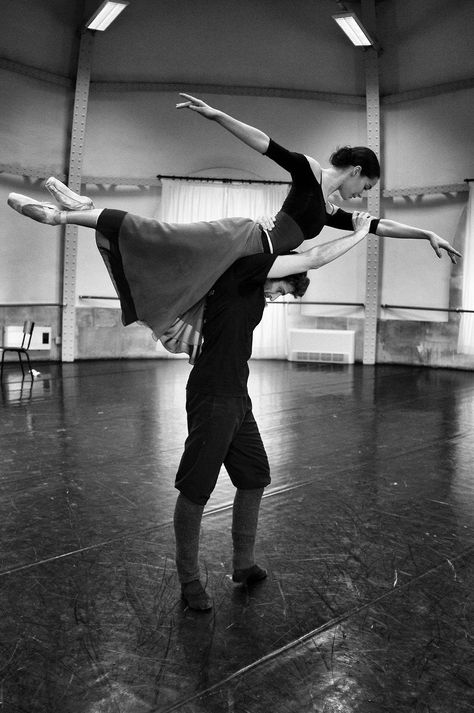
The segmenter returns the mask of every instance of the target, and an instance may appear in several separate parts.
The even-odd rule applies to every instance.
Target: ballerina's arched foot
[[[57,206],[48,203],[36,201],[35,199],[16,193],[10,193],[7,202],[9,206],[19,213],[42,223],[52,225],[59,225],[65,223],[65,213],[61,212]]]
[[[53,176],[47,179],[45,183],[46,188],[60,205],[62,209],[71,210],[86,210],[94,208],[94,205],[91,199],[85,196],[82,196],[74,192],[63,183]]]

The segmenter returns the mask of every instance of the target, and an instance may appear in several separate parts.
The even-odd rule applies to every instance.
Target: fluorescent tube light
[[[337,23],[355,46],[369,46],[374,45],[374,41],[362,24],[354,12],[343,12],[332,16]]]
[[[86,27],[91,30],[104,31],[116,18],[125,8],[129,4],[128,0],[119,0],[115,1],[109,0],[105,0],[91,17],[86,24]]]

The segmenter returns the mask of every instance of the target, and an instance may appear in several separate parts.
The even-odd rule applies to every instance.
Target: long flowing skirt
[[[230,218],[216,221],[185,224],[168,224],[127,213],[122,222],[117,241],[113,241],[96,231],[96,241],[121,302],[123,324],[139,321],[147,325],[170,352],[187,352],[192,364],[199,352],[203,313],[206,294],[215,282],[234,261],[244,256],[263,252],[260,226],[252,220],[244,218]]]

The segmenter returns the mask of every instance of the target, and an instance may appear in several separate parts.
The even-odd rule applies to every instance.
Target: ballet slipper
[[[191,610],[206,611],[212,609],[212,600],[204,588],[199,580],[194,580],[192,581],[181,585],[181,594],[183,599]]]
[[[247,585],[251,585],[261,581],[266,578],[268,574],[266,569],[260,567],[260,566],[256,564],[246,569],[238,569],[234,570],[232,578],[233,582],[247,586]]]
[[[19,213],[42,223],[52,225],[65,224],[65,213],[60,211],[57,206],[43,202],[36,201],[35,199],[16,193],[10,193],[7,200],[8,205]]]
[[[76,211],[92,209],[94,205],[91,199],[85,196],[82,196],[74,192],[63,183],[53,176],[50,176],[45,183],[45,187],[51,194],[63,209]]]

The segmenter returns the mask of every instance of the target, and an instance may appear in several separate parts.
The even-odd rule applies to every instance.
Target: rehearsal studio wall
[[[474,5],[467,0],[447,4],[441,0],[412,3],[396,0],[380,3],[377,15],[378,34],[383,38],[383,54],[380,61],[381,88],[387,100],[382,105],[382,122],[384,185],[389,189],[405,186],[428,186],[460,183],[473,172],[474,136],[472,130],[474,90],[470,88],[389,104],[391,95],[468,79],[474,77],[474,61],[469,34],[474,21]],[[461,306],[462,261],[453,267],[448,259],[429,258],[429,246],[411,241],[384,240],[381,304],[393,304],[454,307]],[[455,313],[381,310],[378,333],[377,361],[472,368],[472,358],[457,354],[459,318]],[[463,253],[467,197],[466,193],[441,194],[383,200],[384,217],[432,229],[444,236]]]
[[[151,176],[158,174],[190,174],[213,168],[219,176],[226,169],[242,169],[255,178],[287,179],[286,174],[209,122],[173,108],[177,98],[175,91],[99,91],[91,85],[83,173],[88,175]],[[383,183],[387,188],[455,183],[472,174],[471,89],[462,90],[383,106]],[[140,12],[132,25],[142,43],[126,42],[131,25],[119,24],[103,34],[96,33],[92,81],[171,81],[172,61],[177,62],[174,76],[189,81],[246,86],[265,85],[262,58],[249,55],[257,43],[249,36],[243,48],[247,62],[237,75],[236,63],[215,63],[212,47],[207,49],[207,63],[197,62],[197,40],[185,51],[173,54],[173,27],[179,24],[183,38],[191,35],[183,3],[170,4],[165,25],[148,28]],[[1,211],[0,270],[0,323],[13,324],[32,314],[38,323],[52,325],[54,336],[60,336],[62,229],[31,223],[8,209]],[[0,70],[0,134],[2,162],[64,171],[67,162],[72,88],[22,75],[3,66]],[[266,96],[207,95],[210,102],[248,122],[261,127],[284,145],[316,156],[324,164],[336,145],[365,143],[365,110],[362,106]],[[155,345],[145,327],[121,327],[119,311],[108,301],[86,300],[83,295],[113,296],[113,288],[94,245],[92,232],[81,228],[79,236],[77,282],[77,358],[156,356]],[[425,242],[384,240],[381,303],[446,307],[459,303],[459,268],[452,269],[448,259],[438,260]],[[381,312],[377,360],[416,364],[473,366],[455,354],[458,318],[447,319],[446,312],[423,313],[388,309]],[[464,33],[465,15],[459,14],[454,28],[447,22],[446,38],[441,25],[431,26],[425,35],[423,28],[395,46],[389,43],[380,60],[383,90],[397,92],[452,80],[460,75],[458,67],[452,69],[446,45],[457,27],[457,45],[464,51],[458,32]],[[73,76],[76,12],[50,0],[34,7],[36,13],[48,12],[46,23],[36,19],[36,41],[31,43],[2,39],[3,56],[63,76]],[[312,63],[291,55],[302,71],[286,66],[281,53],[273,52],[282,85],[300,89],[363,94],[363,57],[342,40],[318,49],[326,58],[325,71],[315,76],[315,67],[324,65],[319,58]],[[384,199],[382,204],[384,216],[435,230],[462,247],[466,193],[405,199]],[[334,264],[314,273],[307,301],[365,301],[365,248],[363,244]],[[160,187],[89,185],[88,190],[99,207],[116,207],[152,217],[160,217]],[[290,307],[292,325],[356,329],[358,357],[362,354],[363,312],[356,308]],[[41,181],[0,173],[0,204],[12,189],[42,199]],[[398,2],[381,4],[379,11],[380,32],[388,39],[394,35],[387,29],[404,22]],[[136,62],[127,61],[127,50],[113,51],[127,46],[151,48],[151,62],[141,55]],[[10,38],[25,32],[9,2]],[[307,58],[313,37],[300,33],[292,39]],[[281,13],[275,13],[273,35],[283,36],[285,28]],[[257,36],[269,19],[268,14],[253,19]],[[210,38],[219,35],[216,18],[205,26]],[[426,61],[428,49],[439,46],[443,38],[444,56],[439,49]],[[50,359],[60,358],[59,347],[53,344]],[[31,4],[23,3],[23,12],[32,12]],[[151,43],[150,31],[161,41]]]

